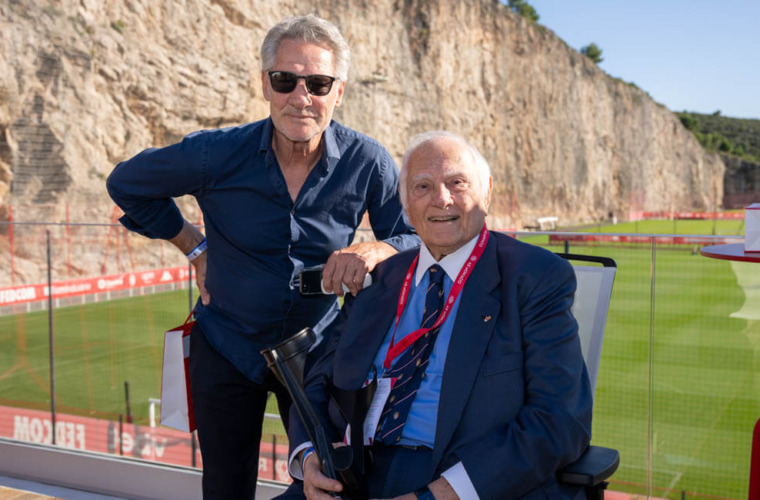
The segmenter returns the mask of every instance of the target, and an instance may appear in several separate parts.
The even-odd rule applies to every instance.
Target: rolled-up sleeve
[[[132,158],[117,165],[107,179],[106,186],[109,194],[113,200],[125,213],[120,222],[128,229],[150,238],[170,239],[179,233],[183,224],[183,217],[172,198],[189,194],[198,195],[203,186],[204,159],[209,156],[203,133],[198,132],[188,136],[179,143],[163,148],[154,148],[145,150]]]

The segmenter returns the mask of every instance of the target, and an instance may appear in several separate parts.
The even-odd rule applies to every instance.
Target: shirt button
[[[401,436],[397,436],[395,441],[398,442],[400,442]]]
[[[420,366],[421,363],[421,359],[418,358],[416,362],[416,366]]]
[[[393,419],[396,420],[398,419],[400,415],[399,416],[399,412],[394,412]]]
[[[403,375],[403,373],[400,373],[397,377],[397,381],[402,379]]]
[[[389,401],[392,402],[396,399],[395,396],[396,395],[392,395],[391,397],[390,395]]]

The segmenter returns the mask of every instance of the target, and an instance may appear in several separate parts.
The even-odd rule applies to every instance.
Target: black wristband
[[[430,491],[427,485],[426,485],[414,491],[414,493],[418,499],[423,500],[435,500],[434,496]]]

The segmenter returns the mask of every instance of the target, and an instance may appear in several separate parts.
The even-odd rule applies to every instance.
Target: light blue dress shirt
[[[461,297],[461,294],[455,302],[448,317],[441,327],[431,353],[426,371],[407,417],[399,444],[414,446],[425,446],[433,448],[435,438],[438,407],[447,352]],[[425,245],[420,247],[420,256],[408,300],[397,327],[394,342],[397,343],[407,335],[418,329],[421,322],[425,303],[425,297],[429,282],[428,268],[437,262],[446,272],[444,281],[444,295],[448,298],[454,281],[470,255],[478,239],[477,237],[452,254],[444,257],[439,262],[434,259]],[[383,365],[394,331],[392,323],[373,363],[378,374],[383,374]],[[401,358],[400,354],[393,362],[393,364]]]

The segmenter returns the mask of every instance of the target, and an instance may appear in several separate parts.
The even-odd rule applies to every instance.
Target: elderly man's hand
[[[303,466],[304,480],[303,491],[307,499],[312,500],[334,500],[335,496],[331,493],[337,493],[342,491],[342,485],[339,481],[329,478],[322,473],[319,459],[315,453],[311,453],[307,458]]]
[[[363,287],[364,279],[367,273],[371,272],[378,263],[397,252],[391,245],[383,242],[365,242],[352,245],[344,249],[333,252],[327,262],[323,271],[323,286],[327,292],[333,292],[340,296],[344,294],[342,285],[345,284],[351,294],[356,295]]]

